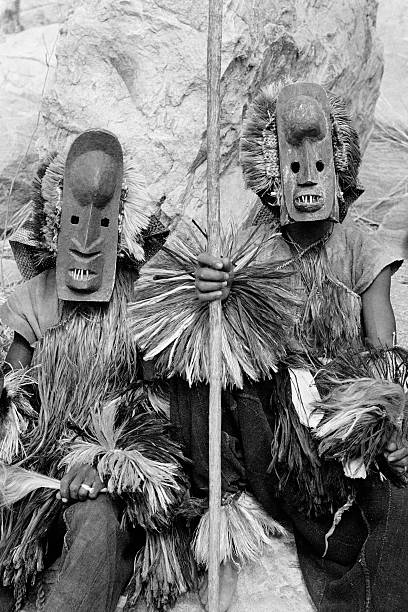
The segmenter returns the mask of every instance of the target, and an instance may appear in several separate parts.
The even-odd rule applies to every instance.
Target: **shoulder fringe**
[[[324,416],[313,433],[319,442],[319,455],[326,459],[337,459],[345,463],[353,459],[362,459],[367,470],[373,467],[377,457],[384,449],[392,434],[402,435],[405,401],[405,393],[400,385],[390,381],[367,378],[339,381],[328,396],[321,401],[316,403],[316,407]]]
[[[223,236],[223,254],[234,262],[234,279],[229,298],[223,303],[222,340],[222,387],[233,386],[242,388],[245,376],[254,381],[266,378],[277,369],[277,364],[284,358],[286,346],[290,343],[294,322],[292,306],[296,301],[285,280],[290,274],[288,267],[280,262],[271,263],[271,257],[264,257],[267,261],[263,263],[262,253],[271,254],[277,234],[265,227],[256,227],[241,235],[234,227]],[[130,329],[138,346],[145,352],[144,360],[153,360],[157,377],[183,376],[190,384],[209,380],[208,344],[209,330],[208,305],[199,302],[196,295],[194,274],[198,255],[206,249],[206,242],[188,227],[182,237],[174,238],[171,247],[163,247],[160,267],[145,267],[136,285],[135,301],[128,306]]]
[[[238,496],[232,496],[221,507],[220,548],[220,562],[232,561],[240,566],[250,562],[257,561],[267,547],[273,546],[274,538],[288,535],[286,529],[267,514],[252,496],[244,492]],[[209,538],[209,510],[201,518],[193,539],[192,545],[196,561],[199,567],[208,568],[209,558],[208,544]]]
[[[136,605],[141,594],[145,600],[149,611],[166,611],[173,607],[179,596],[196,589],[198,572],[189,543],[188,534],[183,530],[175,527],[169,531],[162,533],[147,531],[145,545],[138,553],[135,560],[133,577],[129,586],[129,602],[131,606]]]
[[[132,507],[132,495],[139,494],[135,497],[138,507],[134,508],[130,507],[127,515],[132,522],[146,524],[148,517],[168,516],[178,497],[184,490],[184,479],[178,459],[182,457],[178,446],[165,436],[163,423],[155,413],[134,415],[119,426],[115,423],[119,399],[110,402],[93,416],[92,433],[85,432],[86,439],[66,443],[70,450],[60,463],[60,467],[64,466],[68,469],[75,464],[89,464],[95,466],[109,493],[124,498]]]
[[[5,374],[4,381],[3,392],[0,401],[0,460],[6,463],[10,463],[17,458],[24,456],[24,449],[21,437],[30,427],[35,421],[37,416],[29,401],[30,387],[36,383],[27,369],[18,369],[12,370]]]

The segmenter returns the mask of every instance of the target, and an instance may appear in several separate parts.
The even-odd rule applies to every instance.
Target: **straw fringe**
[[[150,612],[158,610],[164,612],[172,608],[179,596],[197,587],[197,570],[189,543],[189,538],[184,529],[174,527],[173,529],[163,534],[147,532],[145,544],[136,557],[134,567],[134,575],[129,588],[130,596],[129,605],[135,605],[141,594],[144,598]]]
[[[337,280],[330,267],[325,246],[318,245],[298,259],[297,264],[303,282],[307,291],[307,296],[298,321],[296,332],[302,346],[308,350],[323,354],[327,358],[334,358],[344,346],[349,346],[356,343],[361,338],[361,298]]]
[[[55,490],[60,489],[60,480],[46,476],[37,472],[27,470],[18,466],[8,465],[0,465],[0,508],[10,507],[34,491],[40,488],[45,488]]]
[[[124,420],[118,420],[118,409],[121,397],[105,405],[101,410],[96,409],[92,418],[92,424],[85,430],[81,432],[84,439],[72,442],[68,439],[65,444],[70,450],[60,462],[59,467],[65,467],[68,471],[74,464],[87,464],[95,466],[109,493],[122,498],[129,507],[125,510],[126,516],[134,526],[139,525],[154,527],[158,524],[167,524],[171,511],[184,493],[186,484],[181,468],[182,455],[179,447],[166,436],[166,424],[154,414],[138,414],[136,409]]]
[[[26,369],[19,369],[17,370],[12,370],[5,374],[3,392],[0,402],[0,461],[10,463],[15,459],[24,455],[24,449],[23,436],[34,425],[37,415],[30,403],[30,392],[35,382],[31,375],[31,372]]]
[[[256,500],[250,495],[244,492],[237,496],[230,496],[221,507],[220,546],[220,563],[233,562],[241,566],[250,562],[257,561],[264,551],[264,547],[273,546],[273,538],[287,535],[286,530],[262,509]],[[193,539],[192,545],[196,561],[199,566],[208,568],[209,558],[208,542],[209,538],[209,512],[207,511],[201,518]]]
[[[245,375],[255,381],[267,377],[276,370],[277,364],[284,356],[286,346],[291,342],[290,333],[294,325],[290,307],[297,302],[285,284],[285,280],[290,274],[287,268],[280,270],[279,263],[271,264],[272,257],[268,257],[268,263],[258,263],[264,249],[270,252],[276,234],[272,234],[264,228],[255,227],[242,239],[233,228],[223,239],[223,255],[231,258],[234,263],[234,279],[230,297],[223,303],[222,344],[223,357],[222,382],[224,387],[231,386],[242,388]],[[202,237],[191,232],[186,239],[175,238],[171,248],[164,247],[161,268],[146,268],[136,286],[136,299],[129,306],[129,326],[136,342],[145,353],[144,360],[154,360],[156,375],[164,377],[182,375],[191,384],[209,380],[209,322],[208,307],[197,300],[194,276],[198,254],[206,249]]]
[[[381,381],[367,378],[363,378],[353,381],[347,380],[342,383],[327,397],[316,404],[317,408],[323,411],[324,417],[315,430],[315,436],[319,442],[318,450],[321,457],[328,459],[337,459],[345,463],[353,459],[361,459],[368,470],[372,467],[378,455],[384,451],[387,443],[395,431],[401,436],[404,415],[405,397],[403,389],[397,384],[385,380]]]

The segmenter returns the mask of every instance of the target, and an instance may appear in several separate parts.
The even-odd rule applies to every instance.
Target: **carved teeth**
[[[88,280],[91,275],[90,271],[87,269],[71,269],[69,273],[71,276],[75,281],[79,281]]]
[[[309,205],[316,202],[320,200],[320,196],[319,195],[311,194],[306,194],[304,195],[300,195],[295,198],[296,202],[298,202],[304,204],[309,204]]]

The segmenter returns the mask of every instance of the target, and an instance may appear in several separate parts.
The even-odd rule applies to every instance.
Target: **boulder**
[[[125,147],[132,151],[155,199],[165,198],[164,211],[171,216],[184,213],[205,225],[206,177],[206,68],[207,4],[186,0],[159,0],[154,3],[140,0],[77,0],[61,34],[57,49],[58,67],[55,85],[43,101],[43,137],[40,144],[45,148],[59,148],[76,133],[91,126],[107,128],[116,133]],[[322,81],[336,92],[345,94],[350,102],[364,146],[371,128],[373,111],[377,99],[382,69],[382,56],[375,34],[377,1],[325,0],[303,2],[270,0],[247,2],[225,1],[223,26],[221,147],[222,159],[221,197],[224,218],[245,216],[254,199],[244,188],[238,163],[238,140],[243,113],[260,87],[284,77]]]
[[[58,35],[58,25],[40,26],[6,36],[0,43],[0,165],[0,228],[4,228],[7,215],[9,222],[13,213],[20,208],[28,200],[33,172],[38,162],[38,154],[35,148],[35,143],[38,136],[38,130],[42,97],[47,88],[52,82],[56,64],[54,51]]]
[[[42,0],[19,0],[20,7],[19,10],[19,22],[23,29],[28,29],[36,26],[63,23],[66,19],[72,3],[72,0],[47,0],[47,3]]]

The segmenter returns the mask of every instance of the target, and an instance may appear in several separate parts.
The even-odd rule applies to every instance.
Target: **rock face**
[[[164,208],[169,215],[184,212],[202,222],[204,217],[206,160],[205,132],[206,122],[206,64],[207,4],[186,0],[159,0],[153,3],[139,0],[78,0],[63,29],[57,50],[58,66],[55,86],[43,102],[44,129],[41,144],[44,148],[60,147],[74,134],[87,127],[104,127],[116,133],[125,147],[132,151],[154,197],[158,199],[166,197]],[[252,197],[243,188],[240,170],[237,166],[238,140],[243,113],[258,89],[273,80],[283,78],[319,80],[349,98],[364,145],[371,127],[373,110],[378,94],[382,68],[381,54],[375,36],[376,0],[367,0],[357,3],[352,0],[311,0],[300,3],[293,0],[260,0],[256,2],[229,0],[224,3],[222,74],[222,207],[224,215],[245,216]]]
[[[0,43],[0,133],[0,227],[4,227],[4,219],[7,206],[11,214],[27,200],[34,166],[38,161],[38,156],[33,145],[37,139],[42,97],[47,88],[52,82],[56,63],[54,51],[58,35],[58,25],[51,24],[46,26],[39,26],[7,36]],[[8,197],[11,183],[13,186],[12,198]]]

